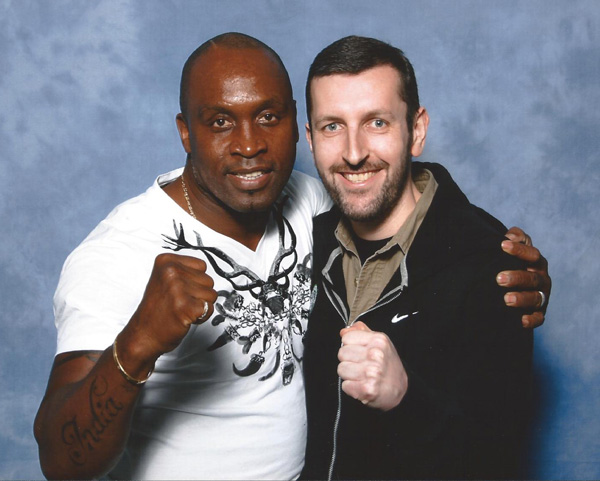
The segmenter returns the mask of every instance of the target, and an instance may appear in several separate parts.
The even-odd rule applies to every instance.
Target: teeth
[[[349,181],[354,183],[358,183],[363,182],[375,175],[375,172],[365,172],[361,173],[345,173],[343,174],[345,178]]]
[[[254,172],[245,174],[234,174],[238,177],[247,180],[253,180],[263,175],[265,173],[262,171],[258,171]]]

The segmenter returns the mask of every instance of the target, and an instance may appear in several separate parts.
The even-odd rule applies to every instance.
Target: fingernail
[[[506,240],[502,241],[501,245],[503,249],[509,249],[511,248],[513,244],[512,241],[511,241]]]
[[[515,295],[511,293],[507,293],[504,297],[505,303],[510,306],[514,305],[516,302],[516,297]]]
[[[508,281],[509,280],[507,275],[504,273],[499,273],[496,279],[498,284],[502,286],[505,285]]]

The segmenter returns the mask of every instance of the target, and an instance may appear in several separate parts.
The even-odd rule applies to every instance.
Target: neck
[[[411,177],[407,181],[406,187],[403,192],[401,197],[398,202],[391,210],[388,214],[381,218],[370,221],[356,221],[350,220],[351,228],[357,236],[365,240],[379,240],[393,237],[400,229],[410,214],[414,211],[417,202],[421,195]]]
[[[255,250],[265,231],[270,215],[270,211],[244,213],[236,212],[224,205],[219,209],[210,209],[204,208],[202,203],[198,199],[198,193],[193,176],[186,167],[183,174],[183,179],[188,192],[188,199],[184,195],[183,186],[179,178],[162,188],[178,205],[190,215],[211,229],[233,239],[252,250]]]
[[[265,232],[269,217],[271,212],[248,213],[230,212],[230,216],[225,220],[222,215],[214,216],[208,216],[204,219],[198,216],[198,220],[210,227],[214,230],[235,240],[245,246],[254,251],[257,247]]]

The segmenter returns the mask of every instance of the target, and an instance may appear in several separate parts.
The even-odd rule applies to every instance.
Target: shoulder
[[[319,195],[325,194],[325,190],[320,180],[294,169],[284,189],[284,193],[290,196],[294,196],[300,198],[308,194]]]
[[[162,190],[156,180],[145,192],[118,205],[102,220],[67,258],[63,267],[61,282],[67,273],[80,274],[90,277],[95,271],[100,278],[108,272],[118,272],[122,269],[129,269],[147,263],[148,256],[153,256],[162,244],[162,233],[171,231],[176,205]]]
[[[104,218],[88,236],[83,243],[89,242],[95,239],[121,234],[127,235],[140,234],[144,231],[162,228],[165,219],[169,219],[169,223],[180,214],[178,205],[165,193],[161,186],[171,181],[179,173],[181,168],[158,177],[146,191],[119,204]]]
[[[298,171],[294,170],[282,193],[282,196],[287,196],[295,208],[304,210],[306,215],[310,215],[311,218],[327,210],[331,207],[332,203],[320,180]]]
[[[417,168],[424,167],[432,172],[438,184],[433,200],[429,209],[411,247],[409,258],[420,259],[419,264],[423,263],[430,264],[433,269],[469,259],[477,263],[499,263],[507,268],[522,268],[523,264],[512,256],[505,254],[500,247],[507,229],[500,221],[482,209],[472,204],[456,184],[446,169],[436,164],[427,164],[415,163]]]
[[[438,184],[432,203],[428,211],[425,222],[425,229],[432,229],[437,235],[441,235],[454,244],[467,246],[475,243],[482,244],[486,246],[501,241],[507,230],[503,223],[487,212],[471,203],[455,182],[448,171],[442,165],[429,163],[414,163],[413,168],[426,168],[431,171]]]

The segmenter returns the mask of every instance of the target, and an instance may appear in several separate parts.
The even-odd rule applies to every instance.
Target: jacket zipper
[[[337,434],[341,413],[341,393],[342,391],[341,386],[342,380],[338,375],[338,403],[336,415],[334,424],[333,433],[333,443],[332,454],[328,471],[328,475],[327,480],[330,481],[332,480],[333,472],[334,467],[337,453]]]
[[[333,472],[335,465],[337,454],[337,437],[341,414],[342,387],[341,389],[342,380],[338,375],[338,402],[334,424],[333,431],[333,441],[332,452],[328,473],[327,481],[331,481],[333,477]],[[350,327],[362,316],[378,308],[386,305],[394,300],[403,292],[404,288],[402,286],[397,293],[388,299],[381,303],[377,303],[372,307],[366,311],[358,315],[352,323],[349,323],[332,300],[328,287],[323,284],[326,293],[335,310],[337,311],[346,327]]]

